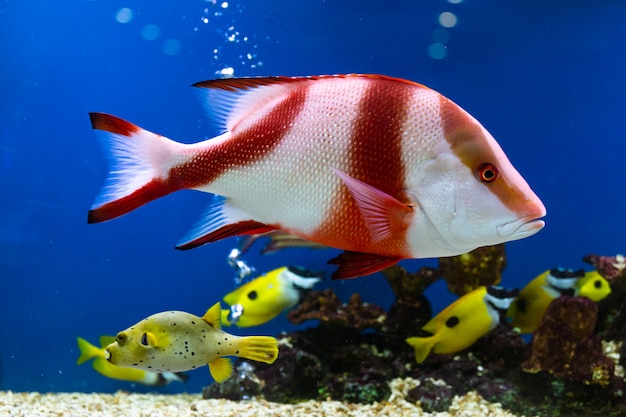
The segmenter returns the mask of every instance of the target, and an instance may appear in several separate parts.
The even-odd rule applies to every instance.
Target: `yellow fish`
[[[254,336],[240,337],[229,334],[221,330],[221,310],[219,301],[207,311],[202,318],[182,311],[168,311],[155,314],[117,334],[115,341],[106,347],[107,359],[112,364],[124,367],[130,367],[159,372],[180,372],[198,368],[208,364],[211,375],[219,383],[231,376],[233,369],[232,361],[224,356],[235,356],[271,364],[275,361],[278,355],[277,339],[266,336]]]
[[[120,367],[109,363],[106,359],[106,352],[104,347],[113,342],[114,336],[101,336],[100,341],[101,347],[96,347],[84,339],[79,337],[77,339],[78,344],[81,354],[76,363],[80,365],[93,358],[92,367],[99,373],[109,378],[138,383],[151,386],[159,386],[166,385],[174,381],[185,382],[189,379],[188,375],[181,373],[172,373],[170,372],[162,373],[147,371],[141,369],[127,368]]]
[[[586,272],[584,277],[577,282],[575,286],[575,295],[579,296],[583,296],[588,298],[595,302],[601,301],[603,299],[611,293],[611,288],[609,282],[596,271]]]
[[[521,290],[518,298],[511,305],[507,314],[512,320],[511,325],[524,334],[534,332],[538,326],[552,300],[563,295],[587,297],[597,302],[607,296],[610,292],[609,282],[601,276],[596,271],[586,272],[582,269],[576,270],[561,268],[555,268],[542,273]]]
[[[300,301],[304,291],[312,288],[314,284],[320,281],[320,277],[302,269],[291,267],[282,267],[271,271],[251,281],[225,296],[223,300],[230,305],[230,310],[222,310],[222,324],[230,326],[232,324],[242,327],[256,326],[268,322],[284,310],[294,306]]]
[[[417,363],[422,363],[427,357],[431,351],[438,354],[453,354],[469,347],[477,340],[494,328],[502,321],[503,315],[516,295],[516,291],[509,291],[493,286],[486,287],[482,286],[461,297],[447,307],[425,325],[422,330],[433,335],[426,337],[410,337],[405,341],[415,349],[415,355]]]

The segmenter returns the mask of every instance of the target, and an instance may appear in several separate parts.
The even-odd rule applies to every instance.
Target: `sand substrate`
[[[369,405],[348,404],[336,401],[311,401],[295,404],[280,404],[258,399],[238,402],[218,399],[202,399],[201,395],[182,394],[178,395],[118,393],[114,394],[56,393],[43,394],[34,392],[22,392],[0,391],[0,416],[25,417],[71,416],[76,417],[87,416],[91,417],[108,416],[143,417],[279,417],[283,416],[298,417],[337,417],[352,416],[367,417],[432,416],[443,417],[448,416],[515,417],[510,412],[503,410],[500,404],[490,404],[474,392],[455,398],[448,412],[426,413],[417,405],[405,401],[404,397],[406,381],[398,379],[392,386],[392,394],[388,401]]]

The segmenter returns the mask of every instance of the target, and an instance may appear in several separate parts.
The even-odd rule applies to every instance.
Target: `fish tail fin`
[[[239,352],[235,355],[247,359],[271,364],[278,358],[278,342],[274,337],[264,336],[248,336],[241,338]]]
[[[430,353],[435,343],[434,337],[411,337],[406,339],[406,342],[414,348],[416,361],[418,363],[423,363],[426,359]]]
[[[97,198],[88,214],[88,223],[96,223],[106,221],[123,215],[151,201],[175,191],[182,187],[173,185],[168,179],[168,171],[173,167],[174,157],[182,145],[169,139],[143,129],[118,117],[102,113],[89,113],[93,129],[104,132],[101,137],[110,162],[110,171],[104,187],[101,193]]]
[[[104,356],[102,349],[98,348],[85,340],[85,339],[78,337],[77,341],[80,352],[81,353],[77,361],[77,364],[80,365],[89,360],[95,357]]]

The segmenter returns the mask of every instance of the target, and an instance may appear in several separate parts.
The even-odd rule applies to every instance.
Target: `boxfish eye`
[[[254,291],[249,292],[247,295],[250,300],[254,300],[256,299],[258,295],[256,291],[252,290]]]
[[[484,183],[491,183],[495,181],[499,176],[499,172],[496,166],[490,163],[482,163],[477,169],[477,175],[479,180]]]
[[[601,280],[596,280],[595,282],[594,280],[594,285],[596,289],[600,289],[602,287],[602,283]]]
[[[119,333],[116,337],[115,339],[116,341],[119,345],[123,345],[126,341],[126,335],[123,333]]]
[[[149,346],[149,345],[147,337],[147,333],[143,333],[143,334],[141,338],[141,344],[145,346]]]

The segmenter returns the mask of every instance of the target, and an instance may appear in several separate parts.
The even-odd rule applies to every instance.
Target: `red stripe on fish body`
[[[384,79],[356,78],[330,78],[289,84],[285,96],[270,108],[259,109],[262,115],[251,114],[235,125],[228,139],[199,153],[188,163],[172,170],[172,174],[185,179],[185,183],[204,184],[193,187],[226,196],[232,205],[245,209],[255,220],[276,226],[286,231],[323,244],[350,250],[408,256],[404,233],[409,224],[401,225],[389,239],[373,243],[370,233],[351,195],[331,169],[336,168],[400,200],[409,203],[404,192],[404,169],[401,157],[401,133],[407,117],[405,106],[407,99],[415,89],[429,91],[418,85]],[[210,174],[204,167],[211,166]]]

